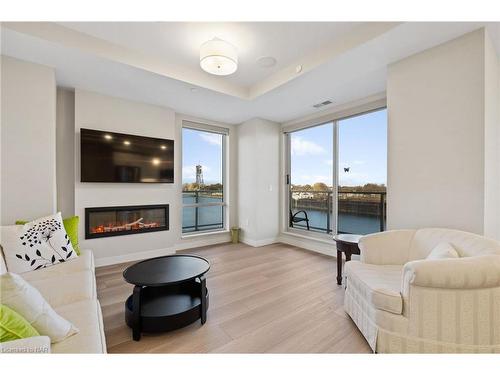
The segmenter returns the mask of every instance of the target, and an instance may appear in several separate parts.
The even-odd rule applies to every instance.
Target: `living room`
[[[217,22],[217,16],[198,22],[109,21],[83,22],[46,17],[23,22],[19,17],[1,22],[1,325],[1,353],[66,353],[70,354],[137,353],[247,353],[328,354],[381,353],[500,353],[500,23],[478,15],[472,22],[355,21]]]

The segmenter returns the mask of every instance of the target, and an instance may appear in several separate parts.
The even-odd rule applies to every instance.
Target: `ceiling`
[[[238,69],[234,74],[221,78],[234,84],[248,88],[298,60],[303,56],[310,55],[333,40],[337,40],[360,24],[358,23],[314,23],[310,22],[300,23],[225,23],[141,22],[93,22],[68,22],[61,25],[108,41],[158,58],[191,71],[199,71],[199,48],[205,42],[216,37],[237,46],[238,52]],[[272,55],[277,61],[276,66],[267,68],[258,66],[257,59]]]
[[[2,54],[54,67],[58,86],[83,89],[172,108],[178,112],[207,119],[237,124],[255,117],[283,122],[318,112],[312,105],[325,100],[332,100],[335,106],[385,91],[387,65],[396,61],[481,27],[487,27],[500,53],[499,25],[495,23],[291,23],[282,22],[262,23],[232,23],[101,22],[97,23],[2,23]],[[199,68],[199,45],[216,36],[237,46],[240,66],[234,75],[223,77],[210,75]],[[278,62],[268,69],[259,65],[256,60],[265,56],[273,56]],[[295,69],[299,64],[302,68],[300,72]]]

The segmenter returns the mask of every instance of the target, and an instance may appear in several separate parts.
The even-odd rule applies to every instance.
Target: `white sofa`
[[[26,281],[39,290],[44,297],[57,313],[72,323],[78,328],[80,332],[63,341],[50,345],[50,352],[55,353],[106,353],[106,347],[101,308],[97,298],[93,253],[88,250],[82,250],[80,256],[76,259],[39,270],[20,274]],[[49,344],[48,337],[32,338],[1,343],[1,351],[20,351],[27,350],[31,347],[39,348]],[[0,267],[2,273],[8,271],[2,256]]]
[[[346,311],[363,334],[374,352],[385,353],[415,353],[464,352],[500,353],[500,243],[475,234],[455,230],[430,228],[417,230],[395,230],[364,236],[359,243],[361,252],[360,261],[347,261],[345,275],[346,289],[344,305]],[[425,259],[435,246],[443,242],[451,243],[461,258],[432,260]]]

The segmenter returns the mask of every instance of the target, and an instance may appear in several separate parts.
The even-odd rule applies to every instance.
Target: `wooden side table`
[[[342,253],[345,253],[346,262],[351,260],[351,255],[356,254],[360,255],[360,250],[358,246],[359,240],[362,236],[361,235],[345,234],[338,234],[333,237],[336,242],[337,254],[337,284],[341,286],[342,280]]]

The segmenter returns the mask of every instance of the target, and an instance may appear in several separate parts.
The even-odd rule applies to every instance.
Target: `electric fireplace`
[[[169,230],[169,205],[142,205],[140,206],[99,207],[85,209],[85,238],[88,239],[131,234]]]

